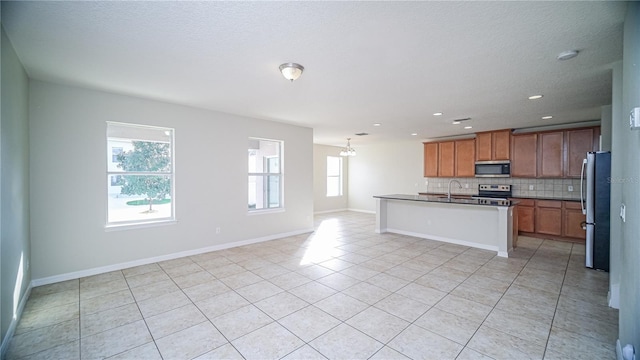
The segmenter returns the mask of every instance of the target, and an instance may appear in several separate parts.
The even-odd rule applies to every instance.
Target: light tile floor
[[[584,245],[521,237],[510,259],[496,257],[494,252],[395,234],[374,234],[375,215],[347,212],[316,216],[316,232],[308,234],[162,262],[34,288],[10,345],[8,359],[398,359],[614,359],[618,325],[618,311],[607,307],[608,274],[583,268]]]

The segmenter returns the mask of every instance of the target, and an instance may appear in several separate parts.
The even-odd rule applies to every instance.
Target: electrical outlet
[[[573,186],[569,185],[568,188],[568,192],[573,192]]]
[[[469,184],[467,183],[463,184],[466,185],[464,187],[468,189],[469,188]]]
[[[216,227],[215,232],[216,230],[216,234],[220,234],[221,232],[221,228],[220,227]]]
[[[529,189],[530,191],[534,190],[534,185],[529,185]]]

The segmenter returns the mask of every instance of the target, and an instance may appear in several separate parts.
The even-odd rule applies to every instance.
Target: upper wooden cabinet
[[[537,177],[537,145],[538,137],[537,133],[530,133],[526,134],[512,135],[511,173],[513,177]]]
[[[476,160],[479,161],[504,160],[510,160],[511,138],[511,130],[507,129],[505,130],[477,133],[476,136]]]
[[[565,177],[574,177],[579,178],[581,174],[582,162],[586,157],[586,153],[592,151],[597,151],[599,148],[599,128],[587,128],[583,129],[566,130],[566,140]]]
[[[460,177],[475,177],[475,154],[476,144],[475,139],[466,139],[464,140],[459,140],[455,141],[455,176]]]
[[[436,141],[431,143],[424,143],[424,177],[438,177],[438,144]]]
[[[558,131],[556,132],[545,132],[538,135],[539,140],[537,152],[538,152],[538,177],[562,178],[564,173],[563,168],[564,163],[563,159],[564,151],[564,131]]]
[[[471,177],[475,176],[475,139],[465,139],[463,140],[424,143],[424,177]]]
[[[455,141],[450,141],[446,142],[439,142],[439,153],[438,176],[443,177],[453,177],[455,174]]]

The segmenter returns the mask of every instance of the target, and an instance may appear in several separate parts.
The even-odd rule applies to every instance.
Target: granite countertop
[[[511,198],[518,199],[546,200],[567,201],[580,202],[580,199],[572,198],[562,198],[542,197],[522,196],[518,196],[512,195]],[[452,194],[452,197],[461,198],[469,198],[469,199],[473,196],[479,196],[476,194]],[[445,196],[446,198],[446,193],[429,193],[419,192],[418,194],[422,196]]]
[[[446,194],[430,195],[393,194],[388,195],[377,195],[373,197],[375,198],[395,200],[401,200],[423,202],[428,202],[447,203],[467,205],[492,206],[500,206],[509,207],[517,204],[519,202],[512,200],[505,200],[489,199],[485,198],[481,199],[473,199],[469,196],[457,196],[453,195],[449,199]]]

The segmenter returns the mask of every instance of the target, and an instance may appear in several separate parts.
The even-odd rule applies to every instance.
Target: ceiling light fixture
[[[552,116],[543,116],[542,119],[545,120],[551,119],[554,117]]]
[[[455,125],[461,124],[461,121],[453,121],[452,124]]]
[[[295,63],[285,63],[281,65],[280,64],[279,68],[281,72],[284,77],[292,82],[300,77],[303,71],[304,71],[304,67],[302,65]]]
[[[352,148],[350,144],[350,138],[347,138],[348,142],[347,141],[347,146],[341,150],[340,155],[341,156],[356,156],[356,152],[355,149]]]
[[[382,125],[379,123],[374,123],[373,126],[378,127]]]
[[[417,133],[411,133],[411,136],[416,136],[419,134]]]
[[[472,126],[465,126],[464,129],[472,129]]]
[[[440,116],[444,114],[441,112],[437,112],[432,114],[435,116]]]
[[[534,100],[539,99],[543,97],[543,95],[531,95],[533,96],[529,96],[528,99],[530,100]]]
[[[568,51],[564,51],[560,53],[557,57],[557,60],[562,61],[571,59],[575,57],[579,54],[579,51],[577,50],[570,50]]]

